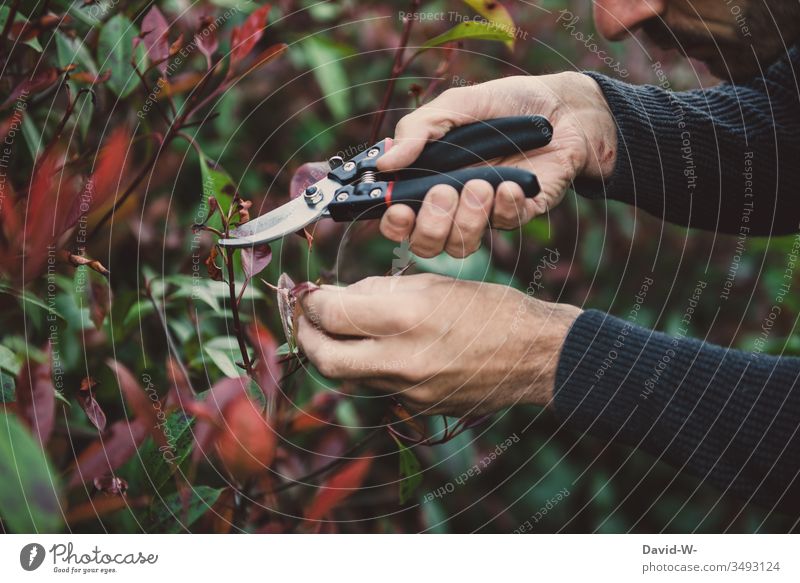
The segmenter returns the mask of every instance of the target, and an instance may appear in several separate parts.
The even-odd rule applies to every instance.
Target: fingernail
[[[471,208],[481,208],[485,205],[483,201],[474,190],[469,189],[465,189],[465,190],[462,196],[467,206]]]
[[[442,190],[434,190],[428,195],[434,214],[441,215],[449,214],[452,209],[455,201],[448,191]]]
[[[407,218],[401,215],[390,212],[388,214],[387,220],[391,226],[400,229],[406,229],[409,225]]]

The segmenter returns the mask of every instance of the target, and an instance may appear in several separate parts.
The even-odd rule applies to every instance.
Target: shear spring
[[[376,173],[371,170],[364,171],[359,183],[374,183],[376,180]]]

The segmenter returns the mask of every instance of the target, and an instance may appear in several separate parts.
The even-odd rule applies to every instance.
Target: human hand
[[[407,276],[372,277],[346,287],[326,286],[302,297],[303,313],[297,321],[297,342],[323,376],[342,379],[357,379],[364,385],[395,394],[410,408],[426,414],[474,415],[492,412],[517,403],[545,405],[551,400],[560,350],[571,324],[582,311],[569,305],[542,302],[507,286],[458,280],[431,274]]]
[[[393,205],[384,214],[380,227],[384,236],[398,242],[409,237],[411,251],[422,257],[432,257],[444,251],[455,257],[464,257],[476,251],[488,224],[500,229],[513,229],[556,206],[563,198],[567,189],[576,177],[600,178],[611,176],[616,158],[617,136],[613,117],[600,87],[591,77],[578,73],[568,72],[554,75],[508,77],[472,86],[449,89],[435,99],[401,119],[396,129],[392,148],[378,160],[379,171],[395,171],[413,164],[428,141],[440,138],[453,128],[482,120],[521,115],[544,115],[554,127],[552,142],[544,148],[494,161],[494,165],[518,167],[536,173],[542,190],[534,199],[526,199],[520,187],[511,181],[500,184],[495,192],[489,182],[476,180],[465,183],[460,199],[457,191],[450,186],[438,185],[430,190],[417,216],[406,205]]]

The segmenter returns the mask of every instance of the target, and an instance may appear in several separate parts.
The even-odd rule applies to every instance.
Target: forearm
[[[800,100],[791,62],[787,59],[770,68],[763,80],[745,85],[723,85],[704,91],[672,92],[656,86],[632,86],[595,73],[590,74],[600,85],[617,123],[617,158],[612,175],[602,183],[577,180],[576,191],[590,198],[607,198],[626,202],[673,223],[734,234],[783,234],[797,232],[800,221],[800,198],[796,193],[800,172]],[[790,53],[796,58],[797,48]]]
[[[578,318],[566,338],[558,364],[553,407],[556,414],[576,429],[638,447],[721,487],[768,507],[776,506],[784,511],[797,512],[800,507],[800,393],[796,386],[800,372],[800,359],[775,357],[726,349],[691,339],[666,336],[597,311],[587,311]]]

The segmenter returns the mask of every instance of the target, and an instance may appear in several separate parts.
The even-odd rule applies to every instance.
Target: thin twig
[[[403,62],[403,57],[409,40],[414,19],[406,17],[400,42],[396,50],[389,80],[378,110],[375,115],[371,132],[370,143],[374,143],[377,139],[388,109],[397,79],[404,71],[410,61]],[[411,4],[410,13],[414,14],[418,13],[421,4],[421,0],[412,0]]]

